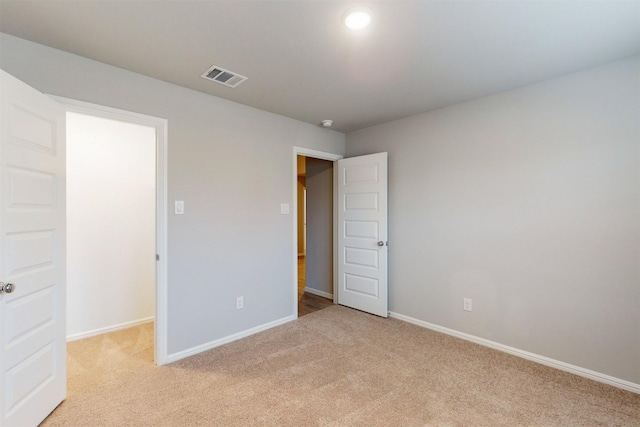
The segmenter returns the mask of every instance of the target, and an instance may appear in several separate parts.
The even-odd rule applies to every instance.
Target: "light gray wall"
[[[306,287],[310,288],[329,294],[333,294],[333,162],[324,160],[307,157],[306,162],[307,214],[307,246],[306,269]]]
[[[389,152],[389,179],[390,305],[391,311],[640,384],[640,137],[639,64],[638,57],[533,85],[347,134],[347,157],[383,151]],[[473,298],[473,312],[463,312],[463,297]]]
[[[0,65],[4,70],[43,92],[168,119],[168,201],[185,200],[185,215],[175,217],[170,211],[168,219],[168,288],[169,292],[168,343],[170,354],[219,339],[293,314],[294,301],[293,262],[297,250],[293,241],[293,215],[280,215],[280,203],[291,203],[294,189],[292,164],[293,145],[338,154],[344,153],[344,135],[336,132],[210,96],[6,35],[1,35]],[[245,309],[235,310],[235,297],[244,295]]]

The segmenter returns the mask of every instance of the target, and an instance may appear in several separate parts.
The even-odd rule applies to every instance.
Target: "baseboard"
[[[243,331],[200,345],[168,355],[166,363],[171,363],[197,354],[214,348],[263,331],[289,322],[297,319],[297,315],[292,315]]]
[[[308,293],[326,298],[333,300],[333,294],[332,294],[309,287],[305,287],[305,292]]]
[[[625,390],[640,394],[640,384],[634,383],[594,371],[577,366],[508,346],[469,334],[430,323],[394,312],[389,312],[390,317],[410,323],[432,330],[462,339],[491,348],[557,369],[613,386]]]
[[[84,332],[73,334],[66,337],[67,342],[69,342],[107,333],[117,331],[123,329],[140,325],[154,321],[154,316],[141,319],[107,327],[100,328]]]

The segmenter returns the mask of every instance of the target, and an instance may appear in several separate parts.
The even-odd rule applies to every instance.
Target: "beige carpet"
[[[393,319],[383,319],[334,305],[290,323],[164,367],[154,367],[152,361],[152,325],[148,325],[71,343],[69,347],[69,392],[67,400],[44,421],[44,426],[182,426],[197,425],[220,426],[619,426],[640,426],[640,396]]]

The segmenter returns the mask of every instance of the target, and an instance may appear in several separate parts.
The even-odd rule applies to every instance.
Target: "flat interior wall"
[[[347,157],[385,151],[389,152],[390,311],[418,320],[468,334],[638,384],[640,380],[640,134],[640,68],[638,57],[347,134]],[[464,297],[473,299],[473,312],[463,311]]]
[[[306,288],[313,290],[320,291],[323,296],[333,295],[333,162],[324,160],[307,157],[306,162],[307,215],[307,243],[306,272]]]
[[[148,320],[154,316],[155,276],[155,128],[74,113],[67,113],[67,335],[72,338]]]
[[[168,201],[171,208],[174,200],[185,201],[185,215],[174,215],[172,209],[168,213],[167,307],[168,351],[170,361],[220,344],[245,334],[295,318],[294,309],[292,265],[297,249],[292,237],[294,215],[280,214],[280,204],[293,202],[291,179],[294,174],[291,155],[294,146],[340,155],[344,155],[344,135],[331,130],[263,111],[191,90],[1,33],[0,68],[42,92],[166,119],[168,123]],[[244,296],[244,309],[236,310],[237,296]]]

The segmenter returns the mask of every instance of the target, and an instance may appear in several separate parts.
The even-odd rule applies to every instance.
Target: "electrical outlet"
[[[243,296],[240,296],[236,298],[236,309],[243,309],[244,307],[244,303]]]
[[[463,309],[466,311],[472,311],[472,299],[468,298],[464,298],[463,301]]]

